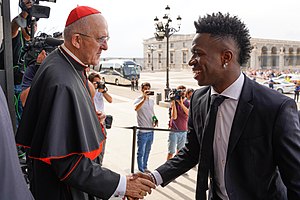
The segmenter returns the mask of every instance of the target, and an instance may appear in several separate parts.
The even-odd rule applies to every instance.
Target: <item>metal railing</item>
[[[132,152],[131,167],[131,173],[134,173],[135,158],[136,142],[136,134],[137,130],[141,130],[158,131],[166,131],[171,132],[169,131],[176,132],[176,130],[167,129],[159,128],[140,127],[136,126],[131,126],[133,127],[122,127],[120,128],[131,129],[133,130],[132,148]],[[179,131],[181,132],[180,129]]]

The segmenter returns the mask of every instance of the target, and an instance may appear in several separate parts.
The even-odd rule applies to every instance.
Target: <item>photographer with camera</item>
[[[150,91],[151,87],[150,83],[146,82],[145,82],[141,84],[141,89],[142,95],[137,98],[134,102],[135,110],[137,113],[137,118],[138,126],[141,127],[152,128],[156,126],[158,126],[158,121],[154,113],[154,100],[148,96],[154,95],[154,91]],[[153,130],[138,130],[137,137],[137,145],[138,149],[137,152],[137,159],[138,167],[139,171],[144,172],[149,172],[148,168],[147,170],[147,165],[148,159],[153,141],[153,134],[154,134]]]
[[[175,153],[176,153],[185,145],[187,132],[187,124],[189,109],[189,102],[185,97],[185,93],[186,87],[182,85],[180,85],[175,89],[171,90],[170,94],[171,104],[169,112],[170,112],[170,116],[169,127],[171,130],[170,134],[169,132],[168,147],[168,151],[167,160],[171,159]]]
[[[13,63],[12,63],[14,74],[14,83],[15,99],[17,126],[18,126],[23,110],[20,98],[21,88],[21,83],[24,72],[24,67],[19,63],[22,51],[22,49],[26,43],[30,40],[30,36],[31,30],[36,31],[36,22],[31,19],[30,11],[33,5],[32,0],[20,0],[19,5],[22,10],[20,14],[14,18],[11,23],[12,46],[13,58]],[[4,50],[0,54],[0,60],[1,66],[4,66]]]
[[[112,97],[108,94],[108,90],[104,82],[101,81],[101,78],[99,74],[95,73],[91,73],[88,77],[88,79],[93,85],[95,89],[95,93],[93,97],[93,99],[96,111],[98,112],[102,112],[104,113],[104,98],[108,103],[112,103]],[[101,153],[99,156],[99,162],[101,166],[104,158],[106,139],[105,139],[103,143],[103,148]],[[107,139],[107,134],[106,127],[104,124],[104,133]]]
[[[101,81],[101,78],[99,74],[95,73],[91,73],[88,77],[89,81],[94,85],[96,92],[95,91],[94,101],[95,107],[97,111],[101,111],[104,112],[104,104],[103,97],[108,103],[112,103],[112,97],[108,94],[108,90],[104,82]]]

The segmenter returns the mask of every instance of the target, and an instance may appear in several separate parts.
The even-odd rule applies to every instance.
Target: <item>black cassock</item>
[[[108,199],[114,192],[118,185],[120,175],[107,169],[103,168],[95,161],[102,150],[102,143],[104,139],[103,131],[97,118],[94,107],[89,94],[84,73],[84,67],[77,62],[62,49],[57,49],[50,54],[43,62],[36,74],[32,83],[30,92],[26,102],[20,125],[18,129],[16,138],[17,144],[28,148],[28,154],[32,161],[32,171],[31,190],[36,200],[75,200],[96,199],[96,197],[103,199]]]

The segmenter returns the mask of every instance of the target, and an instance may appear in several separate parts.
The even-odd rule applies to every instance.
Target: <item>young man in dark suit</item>
[[[196,200],[206,200],[206,190],[209,188],[209,199],[218,200],[250,200],[275,199],[279,200],[300,199],[300,140],[299,119],[296,105],[294,100],[275,91],[262,86],[246,77],[241,71],[240,66],[247,62],[250,56],[251,47],[249,32],[245,25],[236,17],[228,14],[216,13],[199,19],[195,24],[197,31],[192,43],[192,56],[189,63],[194,73],[194,77],[200,86],[207,86],[195,91],[191,99],[188,123],[187,145],[174,157],[147,176],[158,185],[164,186],[199,163],[197,179]],[[224,101],[219,105],[210,105],[216,96]],[[216,120],[212,120],[212,115],[216,116]],[[208,177],[210,181],[210,187],[208,187]]]

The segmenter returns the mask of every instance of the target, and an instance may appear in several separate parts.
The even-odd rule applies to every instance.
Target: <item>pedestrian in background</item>
[[[190,103],[190,100],[194,91],[194,89],[192,88],[188,88],[186,91],[186,98]]]
[[[138,76],[136,76],[135,81],[135,89],[138,90],[139,90],[139,80]]]
[[[156,119],[154,111],[154,101],[151,97],[149,99],[151,86],[149,82],[145,82],[141,84],[141,89],[142,95],[138,97],[138,98],[134,100],[135,111],[137,112],[137,122],[139,127],[154,128],[152,127],[157,126],[157,123],[153,123],[154,119]],[[137,159],[138,167],[139,171],[144,172],[149,172],[148,168],[148,160],[151,149],[152,144],[153,142],[154,134],[153,130],[145,130],[139,129],[137,135]]]
[[[274,89],[274,82],[272,78],[270,78],[269,83],[269,87],[270,89]]]
[[[135,91],[135,79],[133,75],[131,78],[131,91]]]
[[[298,102],[300,89],[300,81],[297,81],[295,86],[294,95],[294,99],[297,103]]]

